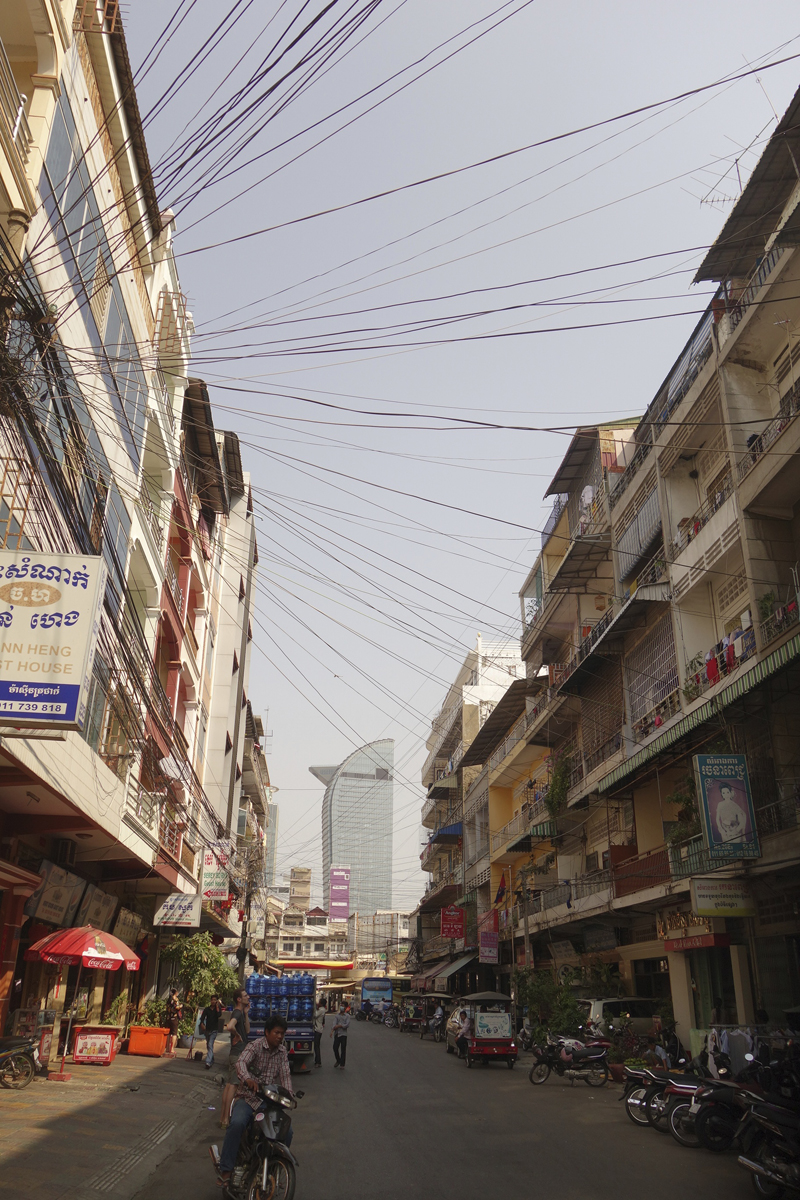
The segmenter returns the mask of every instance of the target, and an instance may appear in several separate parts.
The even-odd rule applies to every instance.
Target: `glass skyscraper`
[[[355,751],[338,766],[311,766],[309,771],[326,786],[322,814],[323,885],[326,910],[330,903],[329,883],[331,866],[350,868],[350,911],[369,915],[379,909],[390,909],[392,901],[392,847],[394,739],[384,739],[366,745]]]

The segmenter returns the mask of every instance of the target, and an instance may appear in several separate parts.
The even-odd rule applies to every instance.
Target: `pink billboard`
[[[331,868],[329,879],[329,918],[335,920],[348,920],[350,913],[350,868]]]

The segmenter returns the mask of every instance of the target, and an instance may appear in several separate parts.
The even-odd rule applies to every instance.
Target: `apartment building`
[[[753,1024],[757,1011],[778,1023],[800,999],[800,832],[798,828],[798,715],[792,698],[800,676],[797,509],[800,492],[794,463],[800,446],[795,228],[800,194],[794,162],[800,95],[795,97],[696,278],[719,284],[718,292],[638,423],[612,422],[578,430],[548,491],[556,498],[538,557],[522,589],[522,654],[533,695],[512,725],[513,685],[506,694],[507,719],[484,731],[484,768],[465,794],[465,828],[476,805],[486,812],[475,828],[486,831],[501,950],[496,977],[507,978],[516,963],[578,970],[599,959],[616,967],[628,994],[671,999],[680,1035],[688,1046],[692,1030],[707,1028],[717,998],[726,1023]],[[748,776],[755,828],[726,851],[700,810],[708,786],[694,768],[696,755]]]
[[[427,742],[428,754],[420,774],[428,796],[422,810],[422,832],[425,842],[421,855],[422,869],[431,875],[424,895],[410,921],[415,944],[411,959],[418,966],[435,964],[451,950],[451,941],[441,935],[441,909],[455,902],[463,902],[467,890],[473,897],[467,913],[467,942],[474,945],[478,913],[490,909],[488,860],[484,863],[483,844],[489,828],[475,806],[465,808],[465,794],[473,788],[484,731],[498,721],[494,711],[501,706],[501,720],[510,703],[524,702],[527,686],[517,640],[487,639],[478,634],[474,648],[468,652],[433,722]]]
[[[318,907],[305,910],[293,902],[285,904],[276,897],[269,897],[265,931],[265,946],[268,963],[288,970],[307,969],[328,974],[331,970],[342,969],[353,959],[348,947],[347,921],[330,920],[327,911]]]
[[[158,983],[158,931],[152,926],[155,909],[169,893],[197,894],[206,869],[216,877],[216,898],[202,903],[201,927],[222,934],[240,932],[234,901],[245,883],[236,855],[244,795],[247,799],[245,824],[264,820],[263,763],[255,750],[257,731],[247,701],[257,552],[250,491],[235,435],[215,431],[206,385],[187,376],[193,325],[181,292],[172,247],[174,217],[157,203],[120,17],[50,0],[0,10],[0,268],[4,300],[0,349],[4,362],[0,428],[0,550],[19,579],[40,574],[49,555],[51,579],[107,578],[91,640],[91,674],[81,711],[66,729],[3,725],[0,752],[0,1032],[9,1006],[62,1008],[74,998],[73,975],[61,984],[22,957],[30,941],[80,915],[135,942],[152,934],[145,970],[130,979],[84,976],[88,1014],[96,1020],[120,987],[133,983],[137,1000]],[[64,566],[64,555],[80,555],[86,567]],[[22,618],[6,615],[5,634]]]

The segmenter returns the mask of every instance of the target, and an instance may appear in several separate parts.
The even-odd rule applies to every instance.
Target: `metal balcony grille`
[[[625,660],[625,668],[627,676],[630,719],[633,726],[644,719],[677,690],[679,685],[675,647],[671,616],[667,613],[637,647],[628,654]]]

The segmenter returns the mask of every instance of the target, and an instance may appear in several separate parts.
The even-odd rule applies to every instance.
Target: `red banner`
[[[718,934],[712,933],[673,939],[667,939],[664,943],[664,948],[667,953],[682,952],[711,947],[729,947],[731,937],[727,934]]]
[[[441,910],[441,936],[454,939],[462,939],[465,935],[465,913],[463,908],[452,905]]]

